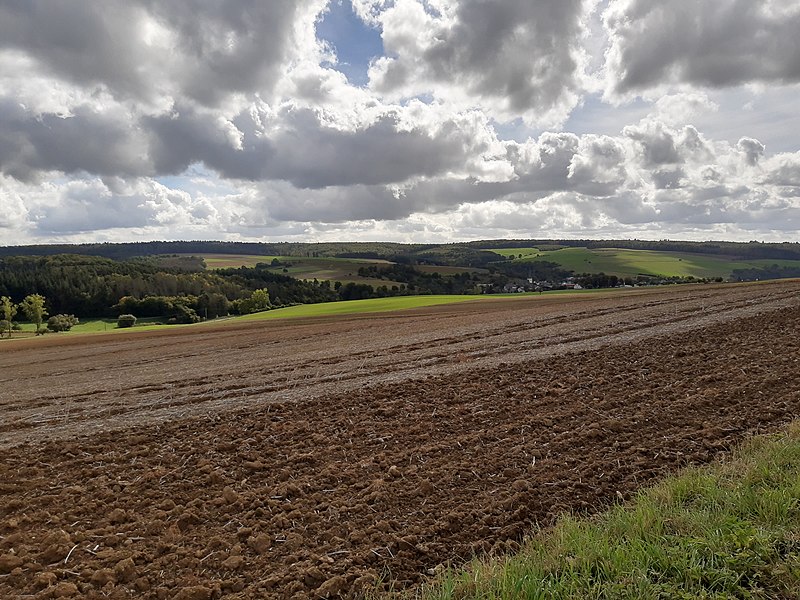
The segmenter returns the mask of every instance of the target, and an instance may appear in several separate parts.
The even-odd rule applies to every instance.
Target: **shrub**
[[[39,326],[34,334],[38,336],[40,335],[44,335],[50,332],[50,331],[47,327],[43,326]]]
[[[118,317],[117,326],[119,328],[126,328],[133,327],[138,319],[134,315],[130,314],[123,314]]]
[[[73,315],[69,314],[59,314],[49,318],[47,322],[47,329],[54,332],[68,331],[74,326],[79,324],[79,319]]]
[[[188,324],[200,322],[200,319],[195,310],[182,304],[176,303],[173,308],[171,316],[167,321],[168,324]]]

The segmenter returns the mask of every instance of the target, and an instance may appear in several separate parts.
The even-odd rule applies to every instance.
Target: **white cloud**
[[[458,2],[424,2],[417,0],[399,0],[389,5],[372,3],[361,11],[381,26],[387,56],[377,60],[370,69],[370,87],[390,99],[430,94],[434,97],[462,107],[478,107],[499,120],[511,120],[520,116],[530,124],[556,124],[564,121],[579,100],[582,72],[582,56],[579,42],[584,27],[585,9],[583,0],[497,1],[466,0]]]
[[[800,82],[800,3],[794,0],[720,0],[701,2],[694,0],[674,0],[667,2],[652,0],[611,0],[603,16],[610,40],[607,54],[606,71],[607,91],[610,96],[623,96],[646,93],[682,84],[712,88],[731,87],[749,83],[766,83],[783,84]]]
[[[267,235],[287,239],[381,239],[446,241],[462,237],[597,236],[769,238],[790,235],[798,226],[800,183],[795,98],[800,76],[797,36],[800,2],[655,2],[651,0],[353,0],[354,13],[381,33],[387,54],[371,64],[369,86],[355,87],[331,65],[332,53],[316,36],[317,21],[328,5],[327,0],[107,1],[0,2],[0,244],[32,240],[123,240],[126,236],[243,239]]]

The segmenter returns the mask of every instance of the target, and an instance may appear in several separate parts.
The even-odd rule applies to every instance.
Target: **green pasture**
[[[280,261],[281,265],[268,268],[271,272],[288,275],[298,279],[350,283],[364,283],[375,286],[386,285],[400,285],[395,282],[373,278],[367,278],[359,277],[357,273],[359,268],[369,264],[391,264],[387,261],[376,259],[362,259],[319,257],[247,255],[200,254],[209,270],[228,268],[254,267],[259,263],[271,264],[274,259]]]
[[[266,320],[292,318],[303,318],[388,312],[457,303],[478,299],[486,299],[491,297],[484,295],[479,296],[457,295],[425,295],[421,296],[406,296],[312,304],[307,304],[261,312],[236,318],[235,321]]]
[[[667,277],[684,277],[693,276],[699,278],[729,277],[733,269],[738,269],[770,266],[774,264],[785,266],[800,266],[800,261],[784,260],[757,260],[735,261],[722,257],[690,253],[605,248],[599,249],[590,249],[583,247],[571,247],[545,252],[541,251],[535,252],[536,248],[509,249],[491,250],[496,253],[505,256],[517,256],[522,252],[523,258],[516,258],[517,261],[547,261],[556,263],[577,274],[601,272],[622,277],[635,277],[639,275],[651,275]]]
[[[246,255],[209,254],[195,255],[203,258],[208,269],[212,270],[217,269],[247,267],[255,267],[257,263],[269,263],[276,258],[280,260],[283,257],[275,256]]]
[[[311,304],[282,308],[241,316],[234,316],[214,319],[191,325],[173,325],[155,324],[161,319],[155,318],[142,318],[137,320],[137,324],[131,328],[116,328],[116,319],[88,319],[73,327],[70,332],[49,333],[45,336],[59,336],[107,332],[119,333],[167,329],[171,330],[188,327],[201,327],[208,324],[237,323],[252,321],[305,318],[390,312],[463,302],[478,299],[490,299],[491,295],[469,296],[425,295],[427,296],[408,296]],[[14,332],[13,338],[31,337],[35,331],[33,323],[21,323],[22,331]]]
[[[544,253],[538,248],[530,247],[528,248],[511,248],[489,249],[487,251],[503,256],[504,258],[511,257],[518,259],[534,258]]]
[[[44,334],[48,336],[55,336],[118,331],[122,332],[136,330],[134,331],[152,330],[162,328],[172,328],[177,326],[171,325],[155,325],[164,319],[153,317],[151,318],[138,318],[135,328],[117,328],[117,319],[105,318],[82,319],[78,325],[73,326],[69,332],[50,333]],[[28,322],[20,322],[21,330],[13,332],[13,336],[28,337],[34,334],[36,330],[35,324]]]

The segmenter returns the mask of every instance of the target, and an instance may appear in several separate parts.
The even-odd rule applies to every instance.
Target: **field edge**
[[[702,597],[795,598],[800,582],[800,420],[795,420],[778,433],[759,435],[747,439],[719,461],[704,465],[687,467],[635,493],[633,497],[589,518],[565,514],[550,528],[532,532],[518,553],[508,556],[477,559],[462,568],[444,569],[412,595],[407,592],[373,593],[369,599],[396,598],[426,600],[447,600],[473,598],[623,598]]]

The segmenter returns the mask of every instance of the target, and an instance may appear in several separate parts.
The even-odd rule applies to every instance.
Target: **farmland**
[[[109,333],[126,334],[160,330],[174,330],[178,327],[211,327],[228,326],[250,321],[257,321],[291,319],[301,319],[341,315],[353,315],[390,312],[464,302],[481,298],[476,296],[467,296],[423,295],[346,301],[301,305],[259,312],[244,316],[222,318],[195,324],[181,326],[160,324],[157,318],[140,318],[134,328],[117,328],[117,319],[87,319],[72,327],[70,331],[56,334],[57,337],[71,336],[76,334],[95,333]],[[20,332],[13,334],[18,337],[33,337],[36,326],[32,323],[22,323]],[[497,295],[490,299],[500,299],[503,295]]]
[[[384,587],[390,579],[399,588],[412,589],[447,562],[460,563],[480,554],[513,551],[530,528],[550,525],[562,511],[593,512],[684,465],[708,462],[748,435],[777,429],[800,413],[799,363],[800,281],[671,287],[586,295],[525,297],[421,307],[395,313],[334,315],[303,319],[239,321],[133,335],[56,336],[0,344],[0,446],[5,454],[0,469],[0,597],[12,597],[60,588],[90,598],[133,595],[149,598],[262,598],[347,596]]]
[[[382,285],[388,284],[383,280],[375,280],[359,277],[356,273],[361,266],[372,264],[389,264],[387,260],[330,258],[291,256],[226,255],[222,254],[200,254],[209,269],[218,269],[244,267],[254,267],[260,263],[272,264],[273,259],[278,262],[271,270],[276,273],[285,273],[300,279],[327,281],[354,282]]]
[[[798,268],[800,264],[799,260],[763,259],[749,259],[698,253],[617,248],[561,247],[557,245],[543,245],[535,247],[494,248],[488,250],[498,255],[498,260],[511,258],[517,263],[554,263],[575,274],[598,273],[634,278],[638,276],[711,278],[730,278],[734,270],[767,268],[776,265],[783,267]],[[272,270],[277,273],[284,272],[300,279],[368,283],[376,286],[394,283],[382,280],[359,277],[357,273],[359,268],[369,264],[391,264],[388,260],[366,259],[349,259],[326,257],[235,255],[215,254],[200,254],[209,269],[215,269],[244,266],[252,267],[259,263],[269,263],[274,259],[287,263],[287,268],[279,265]],[[485,272],[485,269],[464,266],[420,265],[418,269],[424,272],[438,272],[442,274],[452,274],[466,271]]]
[[[734,269],[763,268],[775,264],[788,267],[799,267],[800,260],[739,259],[705,254],[612,248],[596,248],[544,246],[531,247],[491,249],[499,257],[511,257],[517,262],[553,262],[576,274],[601,272],[622,277],[635,277],[641,275],[668,277],[729,278]],[[209,270],[243,266],[252,267],[259,263],[270,263],[274,259],[289,266],[277,265],[272,270],[277,273],[284,272],[301,279],[386,284],[385,280],[368,280],[357,275],[358,268],[371,264],[390,264],[388,260],[320,257],[201,254]],[[445,274],[484,270],[464,266],[422,265],[417,268],[424,272],[437,272]]]
[[[729,278],[734,269],[764,268],[775,264],[788,267],[799,267],[800,261],[795,260],[739,259],[694,253],[623,249],[613,248],[593,248],[571,247],[558,249],[522,248],[491,249],[491,251],[505,257],[511,257],[520,262],[550,261],[576,273],[604,273],[621,277],[635,277],[639,275],[649,275],[666,277]]]

